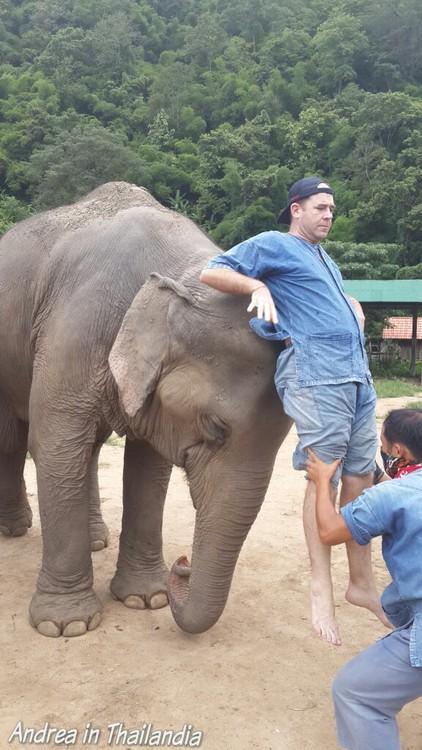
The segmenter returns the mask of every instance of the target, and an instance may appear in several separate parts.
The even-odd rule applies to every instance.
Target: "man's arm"
[[[391,481],[391,479],[384,471],[379,465],[376,461],[376,465],[374,473],[374,485],[376,485],[386,481]]]
[[[263,281],[245,275],[233,270],[224,268],[205,268],[200,275],[200,281],[216,289],[221,292],[238,295],[252,295],[251,302],[247,309],[250,313],[256,306],[258,318],[263,318],[267,321],[277,323],[278,318],[275,306],[270,291]]]
[[[266,285],[258,279],[253,278],[228,268],[205,268],[200,275],[200,281],[216,289],[221,292],[240,295],[245,294],[251,294],[257,289]]]
[[[319,534],[322,543],[330,546],[349,541],[353,538],[341,514],[338,513],[333,505],[331,498],[330,480],[334,475],[340,460],[327,464],[319,459],[312,450],[308,449],[309,459],[306,461],[307,473],[308,478],[315,482],[316,488],[316,517]]]

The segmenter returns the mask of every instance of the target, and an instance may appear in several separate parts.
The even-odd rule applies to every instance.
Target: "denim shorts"
[[[328,463],[341,457],[342,461],[332,481],[336,486],[342,474],[362,476],[374,471],[378,440],[375,415],[376,401],[376,394],[370,377],[363,383],[353,381],[339,384],[319,385],[300,387],[297,381],[294,348],[289,346],[279,357],[275,379],[276,388],[286,414],[292,418],[295,423],[299,441],[293,455],[293,467],[298,470],[306,470],[307,449],[311,447],[320,459]]]

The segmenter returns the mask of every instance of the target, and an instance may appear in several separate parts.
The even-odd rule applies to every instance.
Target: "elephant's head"
[[[215,292],[207,288],[194,298],[186,287],[169,279],[156,277],[150,279],[136,296],[126,315],[109,357],[110,366],[118,387],[121,404],[132,432],[148,441],[166,458],[185,469],[193,502],[197,510],[191,567],[183,557],[174,564],[169,579],[170,604],[176,621],[184,631],[203,632],[217,621],[225,606],[235,565],[243,542],[259,510],[267,488],[277,450],[291,423],[283,412],[273,384],[276,354],[272,344],[259,339],[248,327],[244,300]]]

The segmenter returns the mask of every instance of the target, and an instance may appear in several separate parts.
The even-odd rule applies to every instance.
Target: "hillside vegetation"
[[[350,277],[422,278],[422,5],[419,0],[331,0],[211,0],[47,0],[3,0],[0,13],[0,232],[32,211],[71,201],[102,182],[121,178],[147,187],[161,201],[193,217],[224,248],[260,230],[276,228],[276,216],[286,197],[288,184],[304,174],[320,173],[335,187],[338,215],[331,234],[332,249]]]

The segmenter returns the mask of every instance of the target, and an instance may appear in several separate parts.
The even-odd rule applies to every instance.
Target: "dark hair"
[[[383,427],[384,436],[389,443],[399,442],[406,446],[411,452],[417,461],[422,461],[422,409],[404,409],[393,410],[388,414],[384,422]]]

